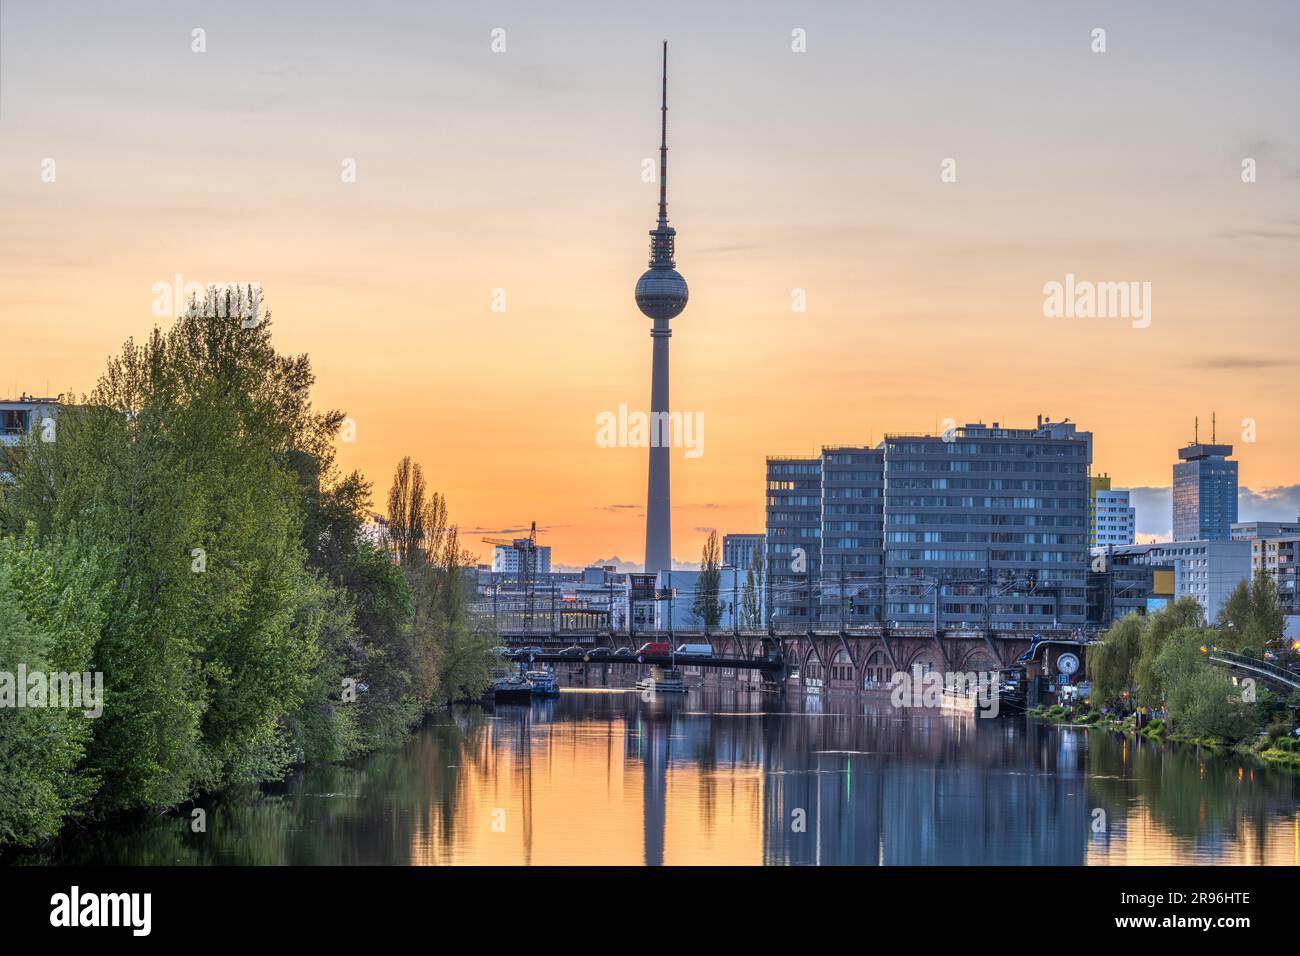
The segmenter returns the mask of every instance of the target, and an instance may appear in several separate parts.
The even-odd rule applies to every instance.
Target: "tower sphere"
[[[635,287],[635,298],[640,311],[646,316],[652,319],[672,319],[681,313],[687,304],[689,292],[686,280],[672,267],[652,267],[642,274]]]

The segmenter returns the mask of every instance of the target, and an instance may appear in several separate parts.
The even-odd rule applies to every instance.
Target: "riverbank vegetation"
[[[238,318],[186,315],[141,343],[128,341],[83,402],[62,407],[47,442],[39,434],[10,457],[13,481],[0,485],[0,676],[15,695],[17,672],[103,673],[103,713],[95,719],[67,707],[17,708],[11,699],[0,713],[0,845],[30,845],[56,833],[69,818],[92,818],[132,808],[166,808],[239,781],[275,779],[302,762],[345,760],[401,739],[433,706],[481,692],[488,682],[495,638],[471,613],[473,558],[461,548],[444,499],[427,488],[419,464],[401,461],[388,502],[390,538],[376,541],[362,532],[372,489],[359,473],[341,474],[333,445],[347,422],[342,412],[314,410],[309,394],[314,378],[307,356],[280,356],[271,344],[269,319],[246,329]]]
[[[1261,573],[1249,586],[1243,581],[1225,604],[1214,627],[1207,625],[1200,604],[1188,596],[1151,615],[1130,614],[1115,624],[1088,652],[1088,674],[1092,683],[1091,706],[1101,711],[1101,720],[1154,736],[1218,746],[1235,746],[1265,754],[1289,754],[1300,697],[1276,694],[1252,679],[1234,679],[1227,670],[1210,663],[1212,651],[1227,651],[1262,660],[1266,651],[1275,661],[1286,662],[1295,653],[1281,641],[1283,618],[1272,577]]]

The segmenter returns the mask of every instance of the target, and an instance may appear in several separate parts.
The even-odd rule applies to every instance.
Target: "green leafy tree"
[[[1244,702],[1229,678],[1210,664],[1200,649],[1216,632],[1205,628],[1185,627],[1170,635],[1157,657],[1152,670],[1158,677],[1172,730],[1182,735],[1199,738],[1216,738],[1230,743],[1243,739],[1254,732],[1259,721],[1255,702]]]
[[[1201,629],[1204,625],[1204,614],[1201,605],[1192,597],[1184,596],[1154,614],[1148,615],[1144,623],[1139,643],[1139,656],[1133,667],[1132,683],[1136,687],[1141,702],[1148,705],[1158,705],[1164,697],[1159,673],[1155,670],[1155,663],[1160,653],[1173,635],[1187,628]]]
[[[1121,699],[1126,692],[1131,692],[1134,686],[1134,670],[1140,655],[1144,618],[1136,613],[1130,613],[1116,623],[1103,635],[1102,643],[1088,648],[1087,661],[1088,674],[1093,684],[1093,692],[1096,699],[1108,703]]]
[[[722,609],[720,598],[721,576],[721,563],[719,541],[716,530],[712,530],[702,548],[701,569],[697,581],[692,610],[693,617],[707,627],[715,627],[721,623]]]
[[[7,525],[32,523],[39,543],[76,531],[82,542],[106,555],[114,582],[94,651],[95,665],[104,672],[109,703],[87,749],[86,770],[102,782],[96,804],[102,809],[174,805],[198,792],[268,771],[268,755],[285,754],[284,718],[299,706],[318,660],[317,617],[297,613],[310,586],[302,537],[306,494],[300,464],[330,442],[338,414],[312,412],[308,393],[312,380],[307,357],[280,357],[270,343],[270,321],[245,329],[237,318],[186,315],[165,333],[156,329],[142,345],[129,340],[84,403],[61,411],[56,442],[34,445],[5,504]]]
[[[88,689],[81,676],[92,672],[94,643],[103,624],[103,608],[113,583],[104,570],[103,555],[70,542],[55,541],[40,549],[27,537],[0,539],[0,673],[0,813],[0,844],[29,845],[58,830],[66,818],[86,809],[98,783],[94,775],[78,771],[94,728],[95,710],[104,702],[94,700],[94,679]],[[21,665],[27,674],[66,675],[76,680],[82,692],[80,709],[61,706],[16,709],[16,695],[28,691],[16,681]]]

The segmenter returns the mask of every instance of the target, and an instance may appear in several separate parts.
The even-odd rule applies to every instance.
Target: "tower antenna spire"
[[[658,218],[660,226],[665,226],[667,222],[666,188],[667,168],[666,123],[667,105],[667,58],[668,40],[663,40],[663,47],[661,119],[660,179]]]

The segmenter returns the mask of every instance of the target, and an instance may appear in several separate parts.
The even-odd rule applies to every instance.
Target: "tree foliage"
[[[718,535],[716,530],[711,530],[702,549],[701,568],[697,582],[692,609],[693,616],[706,627],[716,627],[721,623],[722,609],[720,598],[721,578],[721,561]]]
[[[339,760],[398,739],[436,701],[486,685],[487,637],[471,624],[461,552],[439,495],[424,502],[420,471],[408,461],[398,558],[361,534],[371,488],[359,474],[339,475],[332,448],[343,413],[312,409],[313,374],[307,356],[280,356],[271,344],[269,319],[249,328],[229,312],[221,316],[187,315],[139,343],[128,341],[83,402],[61,408],[54,442],[30,442],[19,450],[13,484],[0,488],[0,671],[43,668],[103,672],[105,707],[98,719],[57,708],[4,713],[0,729],[0,843],[31,843],[56,831],[66,817],[140,807],[167,807],[235,781],[274,778],[297,761]]]

